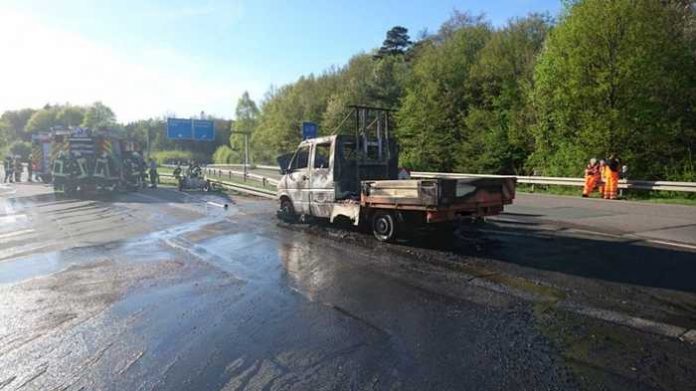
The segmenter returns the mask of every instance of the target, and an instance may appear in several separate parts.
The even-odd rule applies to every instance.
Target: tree
[[[533,78],[536,59],[543,46],[550,24],[550,16],[531,13],[528,17],[511,19],[504,27],[495,31],[480,53],[471,71],[470,78],[475,90],[480,92],[474,110],[467,115],[467,127],[476,133],[481,145],[480,153],[469,153],[465,168],[479,172],[502,174],[519,174],[523,169],[528,157],[533,151],[534,141],[529,129],[533,123],[532,108],[527,97],[533,85]]]
[[[10,134],[14,132],[13,131],[10,126],[4,120],[0,119],[0,151],[4,150],[5,147],[8,143],[10,139]]]
[[[377,53],[375,57],[381,58],[386,56],[397,55],[403,55],[412,44],[406,28],[401,26],[394,26],[386,33],[386,38]]]
[[[20,138],[24,132],[27,124],[32,115],[37,111],[33,109],[27,108],[19,110],[11,111],[5,111],[0,118],[0,121],[3,121],[8,127],[7,132],[7,136],[13,139]]]
[[[244,143],[245,137],[251,137],[258,124],[259,109],[254,101],[250,98],[249,94],[246,90],[239,99],[235,111],[236,118],[233,132],[230,136],[231,153],[228,158],[235,162],[244,162]],[[245,133],[249,135],[246,136],[242,135]]]
[[[693,134],[696,63],[686,35],[685,17],[669,4],[650,0],[588,0],[571,3],[561,23],[552,31],[536,67],[534,92],[531,97],[536,109],[537,120],[533,130],[535,138],[535,152],[530,161],[532,165],[544,168],[550,175],[576,175],[589,157],[618,153],[629,163],[633,175],[645,178],[677,177],[686,154],[682,140]]]
[[[234,153],[230,147],[226,145],[220,145],[215,151],[212,158],[213,162],[217,164],[222,164],[237,163],[232,160]]]
[[[26,134],[31,134],[41,132],[49,131],[52,127],[56,125],[56,120],[57,112],[54,108],[51,107],[47,108],[43,108],[39,110],[34,112],[28,121],[26,125],[24,130]]]
[[[114,125],[116,122],[116,118],[114,113],[109,107],[98,101],[87,108],[81,126],[86,128],[95,129],[107,128]]]
[[[476,104],[479,93],[470,82],[470,73],[479,53],[491,36],[491,27],[485,23],[474,22],[465,26],[461,26],[442,42],[423,47],[420,54],[413,63],[401,108],[397,114],[398,126],[397,133],[402,150],[401,159],[404,165],[414,169],[442,171],[450,171],[463,166],[469,149],[473,149],[477,142],[465,120],[470,109]]]
[[[15,140],[9,147],[9,151],[12,156],[19,156],[21,161],[27,161],[31,152],[31,144],[28,142],[19,140]]]
[[[55,121],[59,124],[66,127],[79,126],[83,122],[86,111],[84,107],[77,106],[73,106],[68,104],[57,110]]]

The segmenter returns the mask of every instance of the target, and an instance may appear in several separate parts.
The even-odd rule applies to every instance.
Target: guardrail
[[[227,189],[243,193],[265,198],[274,199],[276,198],[276,192],[270,190],[253,187],[212,178],[207,178],[210,182]],[[160,177],[174,178],[174,175],[170,174],[164,174],[159,174]]]
[[[552,185],[584,187],[584,178],[552,177],[530,176],[510,176],[498,175],[476,174],[443,173],[433,172],[411,172],[412,177],[431,178],[439,177],[450,178],[481,177],[512,177],[517,178],[517,182],[521,183],[537,185]],[[658,181],[632,180],[620,179],[618,187],[621,189],[632,189],[662,191],[687,192],[696,192],[696,182],[680,182]]]
[[[217,165],[209,165],[202,168],[204,174],[209,176],[226,177],[230,180],[236,177],[245,180],[251,180],[259,182],[264,186],[270,185],[271,186],[277,186],[279,181],[277,179],[268,177],[261,175],[248,172],[219,168]],[[162,167],[171,168],[175,168],[175,165],[163,164]],[[182,170],[186,168],[186,166],[182,166]],[[239,165],[237,166],[243,167],[243,165]],[[223,165],[226,166],[233,166],[231,165]],[[270,167],[269,165],[264,167]]]
[[[478,177],[512,177],[516,178],[518,183],[537,185],[550,185],[584,187],[584,178],[553,177],[533,176],[512,176],[502,175],[480,174],[448,173],[430,172],[412,172],[411,177],[432,178],[436,177],[453,178]],[[620,179],[618,186],[621,189],[628,189],[696,193],[696,182],[649,181],[643,180],[632,180]],[[220,168],[232,166],[245,167],[241,165],[209,165],[207,169],[216,170],[232,178],[233,176],[244,177],[243,171],[239,171]],[[264,184],[277,185],[278,180],[273,178],[263,176],[258,174],[248,173],[247,178],[263,182]],[[267,170],[277,170],[277,166],[256,165],[255,168]]]
[[[280,182],[276,179],[252,173],[245,173],[241,171],[217,168],[207,168],[207,167],[202,170],[207,175],[212,175],[220,177],[227,176],[230,180],[234,177],[238,177],[244,180],[252,180],[256,181],[261,182],[263,186],[269,185],[276,186]]]
[[[247,166],[251,169],[257,168],[258,169],[269,170],[278,171],[279,169],[280,168],[276,165],[258,165],[253,165]],[[209,167],[217,168],[222,167],[231,167],[229,166],[242,168],[245,166],[242,164],[210,164],[206,166]]]

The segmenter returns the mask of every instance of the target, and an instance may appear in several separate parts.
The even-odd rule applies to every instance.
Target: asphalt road
[[[393,245],[379,244],[360,232],[329,227],[279,224],[274,215],[275,203],[251,198],[179,193],[171,189],[146,190],[136,193],[84,199],[57,198],[43,185],[20,184],[0,188],[0,390],[60,390],[377,389],[450,390],[470,389],[692,389],[696,381],[696,346],[683,340],[615,322],[576,308],[598,308],[689,329],[696,327],[695,254],[688,249],[646,242],[622,231],[590,233],[564,221],[554,222],[530,209],[513,212],[480,227],[465,228],[457,240],[442,241],[428,236]],[[641,269],[631,273],[631,261]]]

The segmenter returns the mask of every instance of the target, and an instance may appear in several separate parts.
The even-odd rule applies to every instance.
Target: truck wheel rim
[[[388,235],[388,234],[390,230],[390,224],[385,217],[381,217],[377,219],[376,223],[376,227],[375,227],[378,234],[383,235]]]

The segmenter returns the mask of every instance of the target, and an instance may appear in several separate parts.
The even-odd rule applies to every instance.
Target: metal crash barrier
[[[212,184],[216,185],[225,189],[235,191],[241,193],[252,195],[265,198],[274,199],[276,198],[276,192],[271,190],[263,189],[255,187],[229,182],[222,180],[206,177],[207,180]],[[166,173],[158,174],[162,178],[168,178],[174,180],[174,175]]]
[[[432,178],[437,177],[454,178],[477,177],[512,177],[517,178],[517,182],[521,183],[539,185],[554,185],[584,187],[584,178],[547,177],[535,176],[513,176],[478,174],[443,173],[433,172],[412,172],[411,177]],[[696,182],[681,182],[659,181],[629,180],[622,179],[619,182],[619,188],[624,189],[632,189],[662,191],[687,192],[696,192]]]
[[[451,178],[480,177],[512,177],[516,178],[518,183],[537,185],[550,185],[584,187],[584,178],[553,177],[533,176],[517,176],[478,174],[451,173],[429,172],[411,172],[411,177],[430,178],[438,177]],[[664,191],[696,193],[696,182],[649,181],[643,180],[631,180],[621,179],[619,182],[619,189],[630,189],[656,191]],[[258,181],[265,185],[277,185],[278,181],[277,179],[253,173],[247,173],[246,178],[243,171],[228,168],[231,167],[243,169],[243,165],[210,165],[205,168],[206,172],[214,173],[218,176],[227,176],[231,179],[235,177]],[[263,170],[278,170],[277,166],[258,165],[250,167]]]

